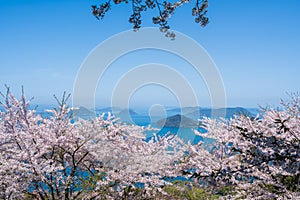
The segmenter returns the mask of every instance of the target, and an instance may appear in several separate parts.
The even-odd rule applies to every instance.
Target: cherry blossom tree
[[[124,124],[117,119],[110,115],[103,115],[94,119],[88,120],[79,119],[74,121],[72,109],[67,106],[68,96],[64,95],[56,109],[48,110],[49,117],[41,117],[34,109],[30,109],[30,101],[26,101],[24,93],[19,101],[8,89],[1,104],[0,125],[0,199],[138,199],[171,199],[175,198],[186,199],[216,198],[231,199],[282,199],[286,198],[295,199],[300,198],[300,150],[299,145],[300,133],[299,96],[293,96],[291,101],[287,102],[282,101],[283,109],[264,109],[261,115],[254,118],[243,115],[236,116],[230,120],[203,118],[202,123],[207,133],[194,132],[203,137],[212,138],[214,142],[210,143],[186,144],[170,133],[160,137],[146,138],[144,131],[154,130],[150,127],[142,127]],[[185,181],[173,181],[175,178],[186,178]]]
[[[299,96],[292,96],[292,101],[286,103],[282,100],[283,110],[271,109],[264,109],[262,114],[254,119],[244,115],[236,116],[228,121],[224,119],[222,120],[206,118],[202,120],[204,127],[207,131],[205,134],[194,131],[203,137],[213,138],[216,142],[209,148],[204,148],[203,143],[195,145],[189,145],[189,153],[182,161],[181,168],[189,178],[194,178],[203,186],[210,186],[213,190],[217,188],[230,186],[234,188],[234,198],[265,199],[289,198],[293,199],[300,198],[300,117]],[[233,198],[233,196],[228,197]]]
[[[101,199],[114,198],[120,198],[130,194],[137,187],[137,183],[142,184],[146,192],[142,195],[150,195],[164,185],[169,183],[161,178],[170,174],[170,168],[180,153],[173,151],[177,149],[174,136],[168,135],[160,137],[158,141],[151,140],[147,142],[143,132],[146,128],[121,124],[117,120],[110,116],[106,119],[102,116],[91,121],[81,120],[71,123],[72,113],[66,102],[69,96],[64,95],[62,101],[60,101],[58,109],[48,110],[50,118],[43,118],[33,110],[29,109],[30,101],[26,101],[24,93],[20,101],[8,90],[1,105],[4,110],[0,112],[0,189],[0,199],[7,199],[84,199],[97,198]]]

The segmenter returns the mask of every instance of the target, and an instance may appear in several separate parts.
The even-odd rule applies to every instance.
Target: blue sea
[[[121,111],[117,117],[124,123],[128,124],[132,124],[140,126],[150,126],[156,129],[155,131],[151,131],[145,132],[147,138],[149,139],[154,136],[154,132],[158,136],[162,136],[168,133],[176,135],[180,138],[185,142],[190,142],[193,144],[197,144],[200,140],[207,144],[212,144],[214,140],[205,138],[195,134],[193,128],[186,128],[160,127],[156,126],[156,122],[161,119],[177,114],[181,114],[182,110],[194,111],[198,111],[203,114],[199,117],[203,116],[207,116],[211,115],[212,111],[210,108],[177,108],[175,109],[168,110],[167,116],[151,116],[151,117],[144,112],[139,112],[139,114],[134,111],[130,109],[125,110]],[[94,115],[99,116],[103,113],[113,112],[111,107],[94,109],[96,111],[92,111],[81,106],[76,116],[86,119],[90,119],[96,116]],[[256,109],[248,109],[237,107],[233,108],[224,108],[218,110],[226,110],[226,118],[231,118],[235,114],[237,114],[241,112],[249,114],[251,117],[257,114]],[[44,117],[48,117],[50,115],[44,111],[47,109],[52,108],[56,106],[46,106],[39,106],[36,112]],[[200,115],[196,115],[192,113],[185,115],[196,122]],[[196,128],[198,132],[203,133],[207,131],[202,128]]]
[[[207,143],[211,143],[214,141],[195,134],[193,128],[185,128],[179,127],[181,128],[165,127],[160,127],[156,126],[156,122],[161,119],[164,118],[159,116],[153,117],[152,115],[151,119],[149,116],[141,115],[130,115],[130,116],[129,120],[128,118],[124,119],[120,118],[124,123],[137,125],[140,126],[145,126],[143,127],[150,126],[157,130],[147,132],[145,133],[147,137],[148,138],[152,137],[154,132],[158,136],[162,136],[168,133],[170,133],[176,135],[180,138],[185,142],[187,143],[188,141],[194,144],[198,143],[199,141],[203,141]],[[197,128],[195,129],[201,133],[205,133],[206,131],[205,129],[201,128]]]

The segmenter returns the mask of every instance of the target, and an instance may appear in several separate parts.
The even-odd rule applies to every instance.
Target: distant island
[[[227,108],[219,108],[215,109],[209,108],[200,108],[200,109],[187,114],[187,116],[194,117],[201,117],[205,116],[208,117],[212,117],[213,115],[218,116],[222,116],[222,114],[225,114],[224,118],[231,118],[235,115],[244,115],[251,116],[251,114],[247,109],[240,107],[229,108],[231,107]]]
[[[78,108],[73,110],[72,113],[73,117],[77,117],[85,119],[91,118],[95,117],[95,113],[91,110],[81,106]]]
[[[224,117],[228,119],[234,117],[234,115],[246,115],[252,117],[256,115],[252,113],[248,110],[244,108],[240,107],[217,108],[211,108],[191,107],[184,107],[182,108],[176,108],[167,110],[168,115],[171,116],[169,115],[181,114],[195,120],[198,119],[200,119],[205,116],[208,117],[213,117],[215,118],[220,117]],[[225,117],[224,115],[225,113]]]
[[[125,109],[121,110],[118,114],[118,115],[123,116],[137,115],[139,114],[134,111],[135,110],[129,109]]]
[[[210,117],[215,118],[224,117],[227,119],[233,118],[236,115],[246,115],[250,117],[254,117],[257,113],[257,109],[251,109],[251,111],[245,108],[239,107],[217,108],[188,107],[177,108],[173,108],[165,111],[167,115],[161,116],[155,116],[152,122],[148,113],[140,109],[139,112],[129,108],[111,107],[97,108],[94,110],[83,107],[79,107],[71,112],[75,119],[80,118],[87,119],[91,119],[102,114],[110,112],[112,114],[123,122],[126,123],[133,124],[137,123],[142,125],[146,125],[153,122],[154,121],[155,125],[159,127],[167,127],[176,128],[180,127],[191,128],[199,127],[199,121],[204,117]],[[43,114],[43,112],[40,113]]]
[[[164,127],[177,128],[181,127],[182,128],[195,128],[199,126],[199,122],[197,122],[183,115],[178,114],[176,115],[162,119],[157,121],[156,125],[160,127]]]

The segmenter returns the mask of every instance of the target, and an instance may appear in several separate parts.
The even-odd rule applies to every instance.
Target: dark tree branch
[[[161,2],[157,0],[114,0],[114,2],[116,5],[123,2],[127,3],[131,1],[132,6],[132,13],[129,18],[129,23],[133,23],[133,29],[138,30],[141,26],[142,21],[141,18],[141,13],[147,10],[147,8],[152,9],[157,8],[158,12],[158,16],[152,18],[152,23],[159,26],[161,31],[167,34],[166,36],[174,39],[175,35],[173,32],[169,32],[170,26],[168,25],[168,21],[174,13],[177,8],[181,6],[185,3],[192,3],[188,0],[178,0],[173,3],[165,1]],[[192,9],[192,14],[195,18],[195,22],[202,26],[206,26],[210,20],[206,17],[208,5],[208,0],[196,0],[195,5]],[[111,0],[108,1],[97,6],[95,5],[92,6],[92,13],[97,19],[102,20],[105,16],[108,11],[111,10]]]

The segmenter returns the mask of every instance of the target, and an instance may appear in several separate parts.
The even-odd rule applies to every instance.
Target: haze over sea
[[[138,110],[106,107],[102,108],[96,108],[95,111],[80,107],[75,114],[76,118],[80,117],[81,118],[89,120],[96,116],[99,116],[103,114],[107,115],[107,113],[115,113],[115,117],[119,118],[122,123],[130,124],[147,127],[150,126],[156,130],[145,132],[147,138],[153,137],[153,133],[156,133],[156,136],[161,136],[170,133],[174,134],[181,138],[183,141],[187,142],[189,141],[194,144],[202,141],[205,143],[211,143],[214,142],[210,139],[204,138],[198,135],[195,135],[194,130],[196,130],[202,133],[206,132],[206,130],[200,127],[188,127],[183,124],[179,125],[181,118],[174,120],[173,116],[180,116],[187,117],[188,120],[195,122],[200,122],[203,116],[212,117],[212,110],[214,110],[210,108],[190,107],[181,108],[175,107],[171,107],[167,108],[164,112],[153,111],[139,108]],[[259,112],[259,108],[250,108],[232,107],[230,108],[225,108],[226,112],[225,119],[229,119],[235,116],[233,115],[245,114],[251,117],[255,117]],[[40,114],[44,117],[49,117],[49,114],[44,110],[54,108],[54,105],[42,105],[37,107],[37,114]],[[171,126],[159,126],[157,122],[164,119],[170,119]]]

